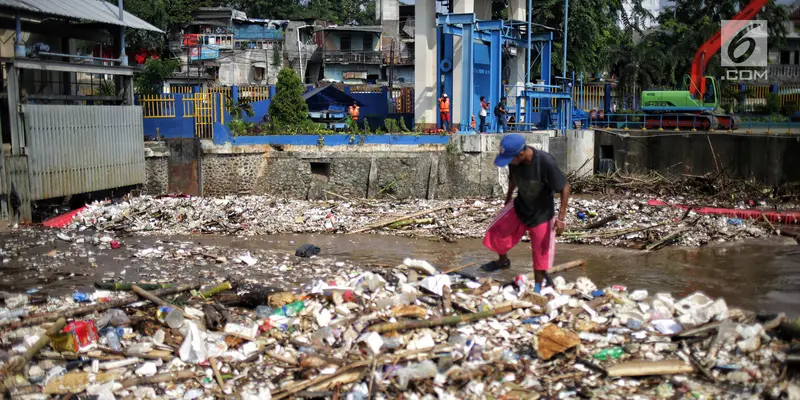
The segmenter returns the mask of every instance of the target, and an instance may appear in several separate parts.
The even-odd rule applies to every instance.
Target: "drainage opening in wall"
[[[614,149],[612,145],[600,145],[599,158],[598,173],[607,174],[615,172],[614,155]]]
[[[329,162],[311,162],[310,167],[312,175],[315,175],[327,178],[331,177],[330,176],[331,167]]]

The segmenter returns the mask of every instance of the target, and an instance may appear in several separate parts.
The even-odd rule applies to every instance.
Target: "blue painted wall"
[[[264,121],[264,118],[268,113],[270,102],[270,100],[264,100],[250,103],[253,108],[254,114],[253,118],[246,115],[244,116],[244,120],[247,122],[259,123]],[[230,121],[227,118],[226,121]]]
[[[360,110],[360,115],[367,116],[375,115],[378,116],[384,116],[389,113],[388,104],[389,99],[388,97],[388,93],[385,88],[381,93],[348,93],[356,100],[364,104]]]

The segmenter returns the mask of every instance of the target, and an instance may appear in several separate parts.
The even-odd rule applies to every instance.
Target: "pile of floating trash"
[[[440,399],[489,398],[631,398],[720,397],[799,398],[800,387],[792,372],[800,357],[791,340],[800,330],[800,321],[789,322],[784,315],[759,315],[728,307],[724,299],[712,299],[700,292],[681,298],[618,286],[599,288],[585,276],[569,283],[557,276],[538,294],[533,292],[531,275],[520,275],[511,282],[469,279],[453,268],[437,268],[424,261],[408,259],[395,268],[364,268],[315,256],[315,248],[307,246],[297,253],[311,258],[319,273],[305,275],[306,285],[289,288],[250,279],[231,279],[200,283],[128,283],[120,281],[99,281],[93,293],[77,292],[63,299],[25,293],[4,294],[4,308],[0,309],[0,374],[3,390],[18,399],[49,398],[54,395],[84,394],[102,399],[127,398],[145,399],[168,398],[188,399],[237,396],[243,399],[329,398],[363,399],[418,398],[428,394]],[[262,261],[245,258],[238,260],[245,265]],[[550,275],[568,267],[555,266]]]
[[[90,228],[128,233],[258,235],[285,233],[372,233],[421,237],[437,237],[449,241],[461,238],[481,238],[494,216],[502,210],[504,202],[497,200],[419,200],[407,201],[357,200],[299,201],[257,196],[243,196],[219,198],[189,197],[156,197],[143,196],[112,204],[97,202],[78,213],[65,229],[74,231]],[[671,244],[695,246],[750,237],[759,237],[778,232],[770,222],[763,220],[733,218],[716,215],[703,215],[678,207],[686,200],[673,198],[662,205],[645,196],[632,195],[624,198],[592,199],[571,199],[567,217],[567,231],[560,240],[575,243],[584,243],[652,249]]]

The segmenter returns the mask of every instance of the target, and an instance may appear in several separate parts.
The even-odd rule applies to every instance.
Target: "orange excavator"
[[[695,54],[691,69],[691,75],[684,78],[685,90],[651,90],[642,92],[641,103],[641,108],[644,112],[661,114],[661,118],[653,122],[648,121],[648,128],[668,127],[710,129],[720,128],[727,129],[735,129],[738,124],[738,118],[730,115],[715,114],[715,110],[719,106],[720,92],[716,79],[710,76],[703,76],[708,60],[721,49],[722,41],[722,30],[716,33],[699,48]],[[747,21],[753,19],[766,4],[769,0],[754,0],[733,17],[728,26],[733,32],[741,29]]]

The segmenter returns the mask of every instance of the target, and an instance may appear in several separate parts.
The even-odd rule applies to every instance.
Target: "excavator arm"
[[[720,50],[722,43],[721,30],[716,33],[697,50],[694,57],[692,65],[689,86],[690,93],[694,96],[702,99],[706,92],[706,82],[704,76],[704,72],[710,58]],[[732,18],[731,29],[737,29],[744,25],[746,21],[753,19],[763,7],[767,4],[768,0],[752,0],[748,5]]]

